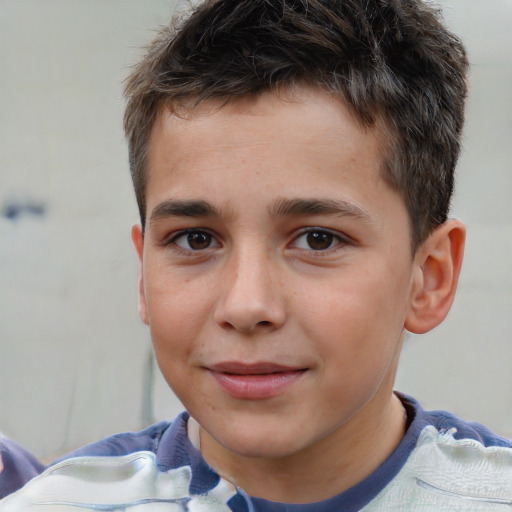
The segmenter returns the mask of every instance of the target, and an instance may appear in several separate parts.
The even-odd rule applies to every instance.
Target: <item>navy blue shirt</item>
[[[207,463],[189,438],[187,430],[188,414],[184,412],[171,422],[163,421],[137,433],[118,434],[75,451],[57,462],[18,492],[0,502],[0,512],[41,511],[41,506],[67,505],[85,510],[124,510],[136,506],[149,511],[165,503],[174,504],[173,510],[196,510],[246,512],[342,512],[377,511],[409,512],[420,506],[422,511],[439,512],[459,510],[472,511],[488,510],[489,504],[512,507],[512,450],[510,441],[494,434],[478,423],[467,422],[446,411],[424,411],[414,399],[399,394],[407,413],[408,426],[405,436],[397,447],[375,471],[356,485],[327,500],[306,504],[285,504],[247,495],[243,490],[224,480]],[[30,460],[20,456],[21,464],[17,464],[21,480],[15,477],[16,471],[10,470],[5,474],[13,479],[9,487],[3,478],[4,490],[17,488],[30,471]],[[20,471],[26,463],[28,472]],[[36,464],[31,471],[40,470]]]

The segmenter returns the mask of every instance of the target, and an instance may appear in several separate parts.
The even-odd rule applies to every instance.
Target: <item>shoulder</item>
[[[162,437],[166,431],[172,424],[180,421],[181,415],[172,422],[166,421],[160,422],[140,431],[134,432],[126,432],[113,435],[91,444],[82,447],[67,454],[55,461],[52,465],[66,459],[79,457],[94,456],[113,457],[127,455],[134,452],[144,451],[156,453]]]
[[[485,426],[477,422],[467,421],[448,411],[444,410],[438,410],[428,411],[423,409],[416,400],[405,395],[400,395],[402,402],[407,409],[412,412],[413,419],[411,427],[419,432],[428,426],[432,426],[441,434],[450,433],[455,440],[459,440],[470,439],[476,441],[484,447],[498,447],[511,448],[512,444],[511,440],[496,434]]]
[[[479,423],[468,422],[447,411],[425,411],[413,399],[401,396],[405,407],[414,411],[414,417],[406,437],[410,436],[412,450],[408,453],[406,462],[399,472],[366,510],[391,511],[406,495],[408,507],[421,506],[424,511],[449,512],[462,509],[466,512],[488,511],[490,506],[503,505],[510,505],[512,494],[512,452],[510,440],[497,435]]]
[[[0,499],[8,495],[20,488],[28,481],[43,471],[45,467],[33,455],[11,440],[0,434]]]
[[[492,447],[492,446],[508,448],[512,448],[512,441],[493,432],[485,426],[477,422],[463,420],[457,416],[447,411],[429,411],[425,413],[429,416],[432,423],[438,430],[446,432],[453,429],[453,437],[458,440],[469,439],[475,440],[485,447]]]
[[[236,494],[236,490],[218,477],[209,479],[207,472],[193,467],[200,455],[188,441],[186,428],[188,415],[183,414],[173,421],[159,423],[140,432],[130,432],[113,436],[75,451],[52,465],[17,492],[0,501],[0,512],[38,511],[41,504],[58,508],[66,507],[84,510],[121,510],[137,508],[180,510],[203,510],[229,512],[228,502]]]

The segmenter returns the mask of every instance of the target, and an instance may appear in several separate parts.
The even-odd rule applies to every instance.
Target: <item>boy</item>
[[[462,127],[467,62],[462,44],[441,25],[434,10],[419,1],[345,0],[221,0],[202,3],[176,30],[163,29],[128,81],[125,127],[129,144],[131,170],[142,221],[131,232],[140,263],[139,308],[142,320],[150,327],[155,353],[162,373],[188,411],[172,422],[162,422],[141,432],[117,435],[82,449],[58,463],[0,504],[0,510],[124,510],[257,511],[508,510],[512,502],[512,453],[510,442],[446,412],[425,412],[413,399],[392,392],[404,331],[423,333],[442,323],[452,304],[462,260],[465,229],[460,221],[447,218]]]

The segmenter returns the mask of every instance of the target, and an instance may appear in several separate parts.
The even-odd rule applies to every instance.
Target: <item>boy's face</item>
[[[244,456],[278,457],[298,453],[352,425],[362,432],[388,411],[405,321],[415,287],[416,266],[411,255],[408,214],[402,200],[382,179],[383,140],[379,130],[363,130],[343,105],[319,90],[304,90],[290,102],[269,94],[224,105],[212,103],[199,107],[184,119],[162,112],[152,132],[148,166],[146,233],[143,240],[137,227],[132,234],[142,262],[140,305],[142,319],[150,326],[156,357],[164,377],[189,411],[222,449]]]

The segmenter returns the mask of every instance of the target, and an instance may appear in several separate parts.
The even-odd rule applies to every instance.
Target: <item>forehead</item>
[[[192,109],[174,114],[165,108],[160,112],[152,130],[147,163],[148,177],[146,192],[149,214],[158,203],[169,198],[208,194],[224,198],[231,190],[235,203],[237,198],[258,194],[267,201],[279,197],[303,197],[308,186],[308,196],[325,196],[332,193],[334,185],[340,192],[345,190],[353,202],[371,202],[378,190],[389,189],[382,177],[385,143],[384,131],[378,122],[371,128],[363,127],[344,104],[330,94],[317,89],[302,89],[284,94],[267,93],[226,103],[211,101],[204,102]]]
[[[204,100],[196,103],[193,98],[175,104],[170,108],[166,106],[161,107],[152,128],[150,140],[154,139],[154,133],[162,130],[162,125],[172,123],[177,130],[181,126],[193,124],[199,126],[203,124],[232,125],[243,124],[249,115],[252,124],[270,124],[277,129],[283,126],[291,143],[297,133],[289,123],[296,123],[297,127],[306,119],[312,135],[321,134],[325,136],[336,125],[336,129],[332,134],[333,138],[339,131],[350,132],[355,136],[359,134],[364,136],[369,132],[384,149],[388,130],[381,116],[376,115],[374,124],[369,126],[358,118],[350,107],[334,93],[315,86],[304,86],[296,85],[283,88],[277,91],[267,91],[254,95]]]

